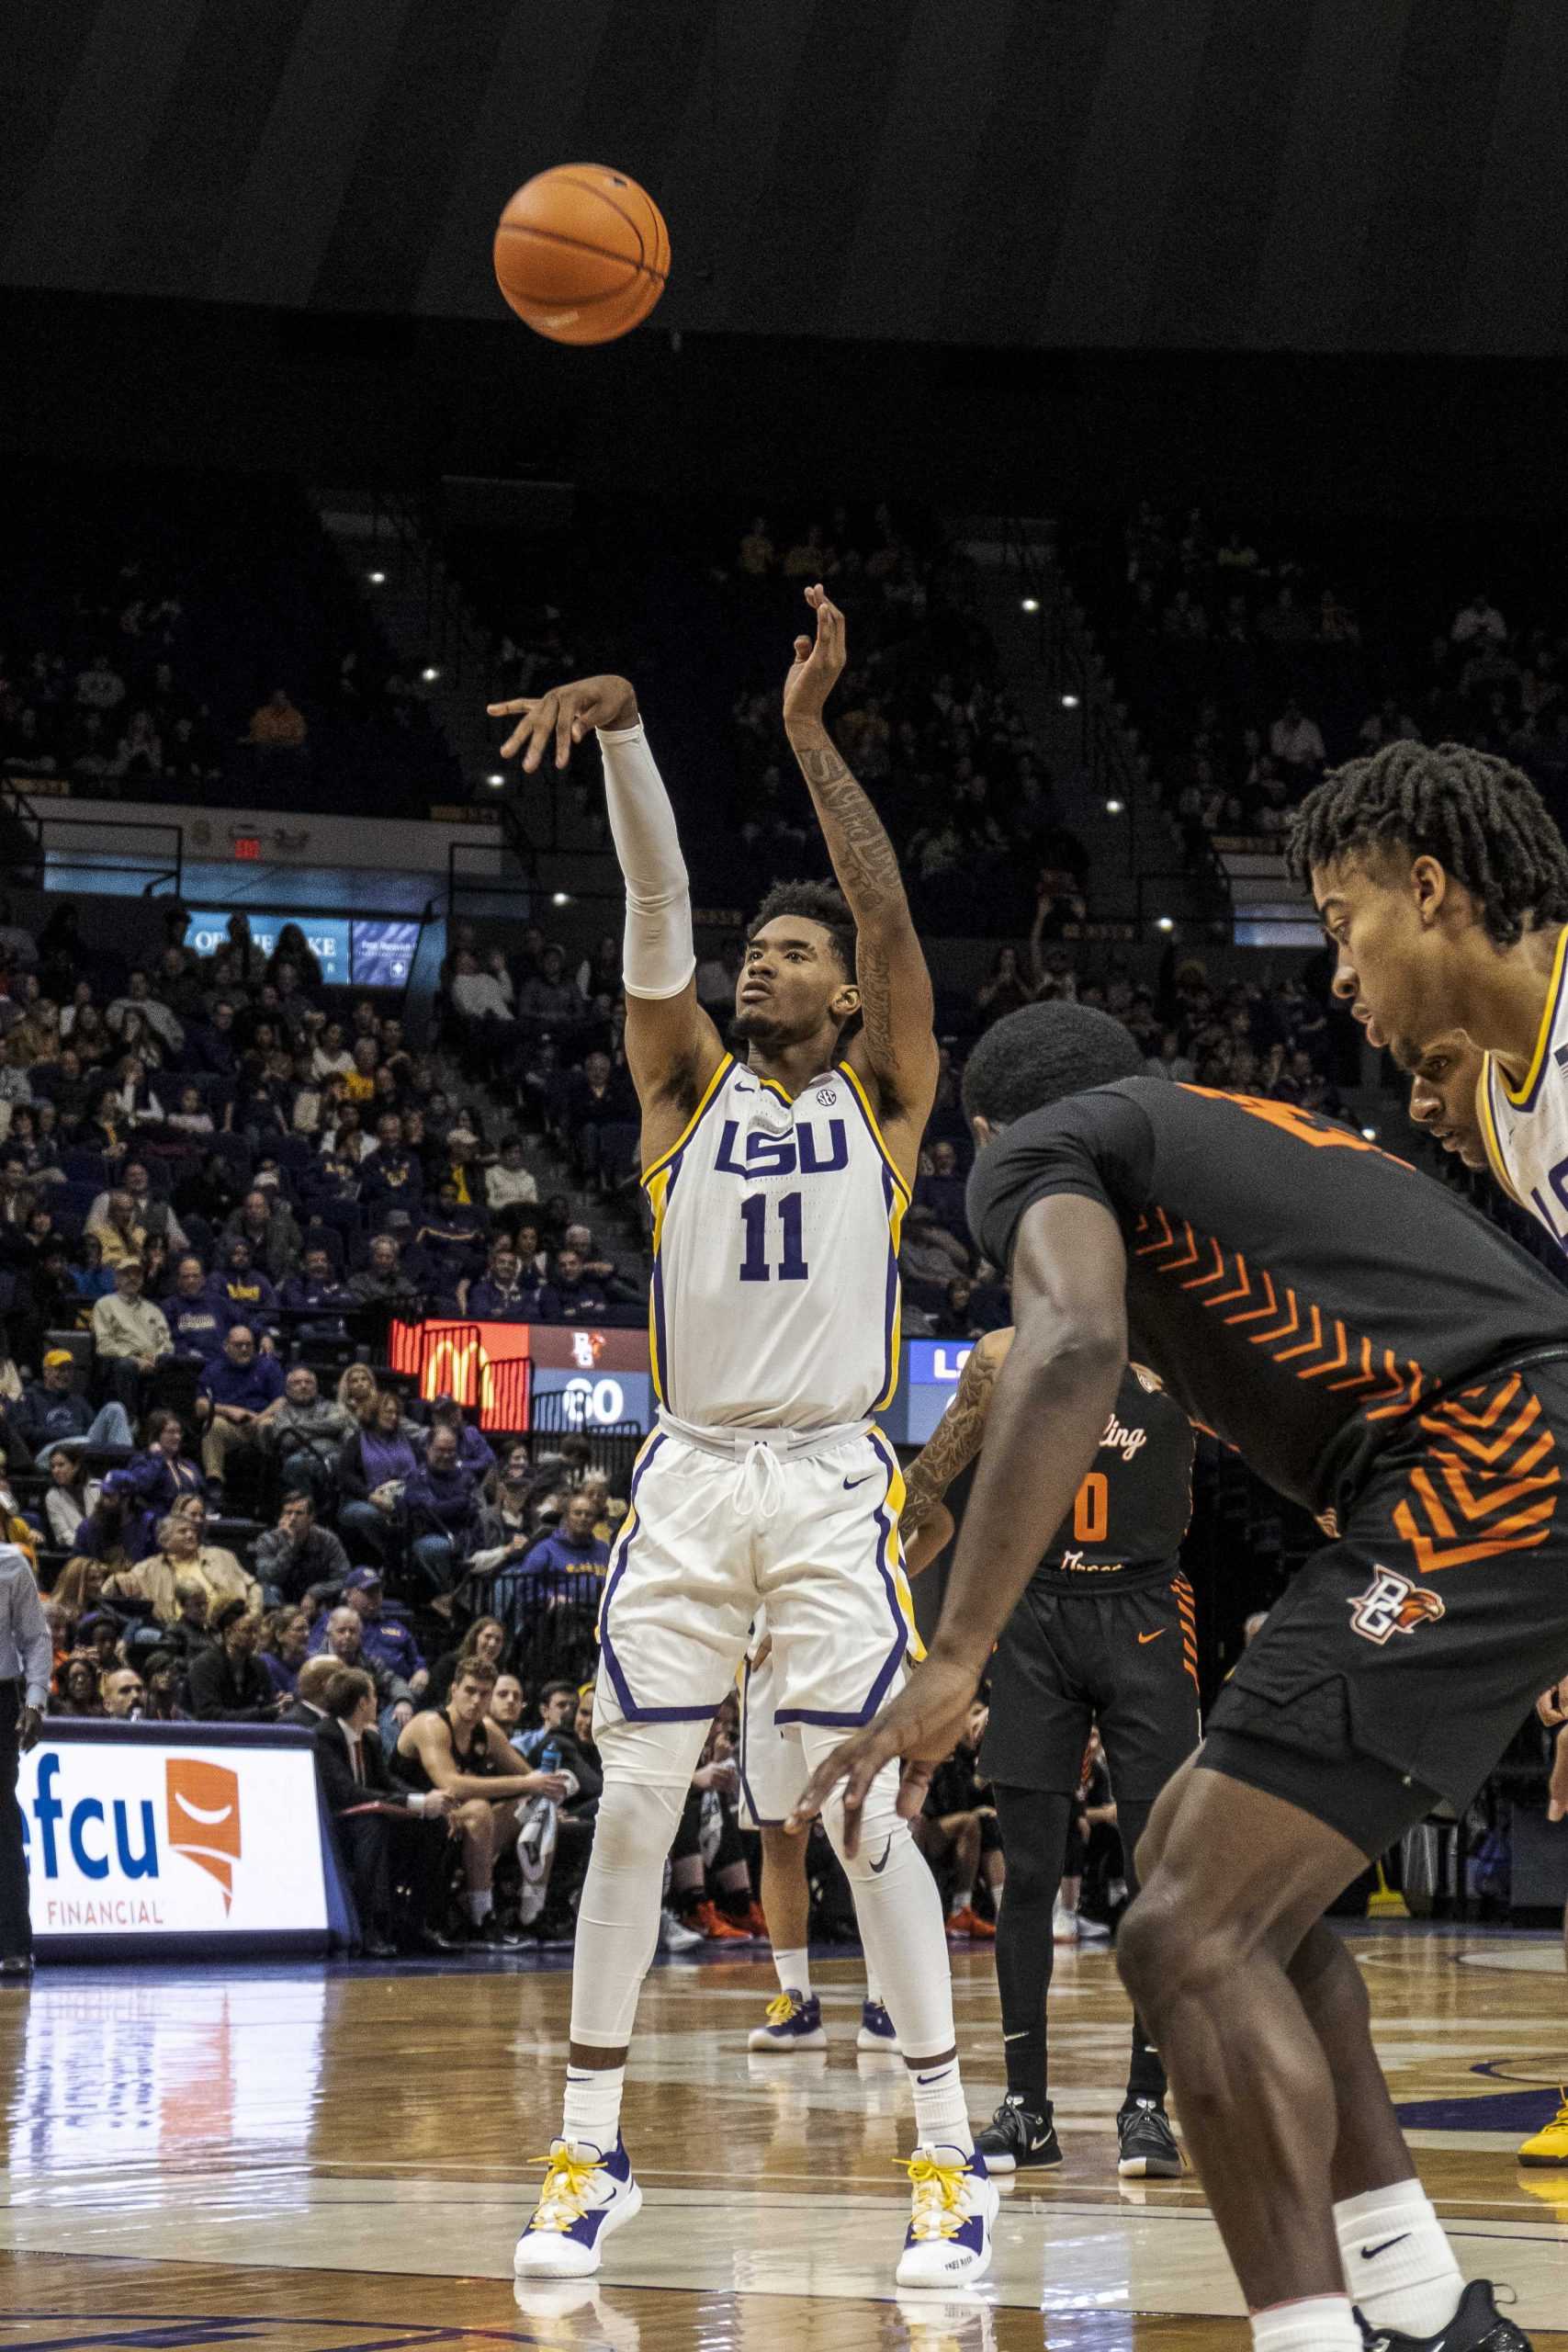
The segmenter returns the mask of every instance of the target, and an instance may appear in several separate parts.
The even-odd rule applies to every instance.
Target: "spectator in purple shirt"
[[[434,1597],[431,1605],[443,1614],[450,1614],[453,1592],[462,1567],[477,1541],[479,1524],[476,1480],[458,1462],[458,1438],[449,1423],[438,1423],[431,1431],[423,1465],[406,1484],[403,1499],[412,1558]]]
[[[189,1254],[178,1260],[174,1290],[163,1302],[176,1356],[196,1359],[204,1363],[220,1353],[230,1330],[242,1318],[240,1311],[221,1292],[216,1292],[209,1282],[199,1258]]]
[[[284,1373],[276,1356],[259,1352],[254,1332],[247,1324],[238,1323],[230,1330],[222,1351],[209,1364],[198,1385],[196,1410],[203,1428],[202,1461],[209,1478],[220,1489],[225,1482],[229,1456],[236,1450],[259,1446],[265,1419],[284,1396]]]

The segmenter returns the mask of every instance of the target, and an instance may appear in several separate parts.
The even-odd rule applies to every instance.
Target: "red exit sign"
[[[255,861],[259,859],[261,849],[261,838],[255,835],[233,836],[233,854],[237,861]]]

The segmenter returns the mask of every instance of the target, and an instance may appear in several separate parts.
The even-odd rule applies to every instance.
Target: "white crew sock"
[[[780,1988],[783,1993],[797,1992],[806,2002],[811,1998],[810,1963],[808,1952],[805,1948],[794,1951],[775,1951],[773,1956]]]
[[[878,1974],[868,1960],[865,1972],[864,1995],[865,2001],[879,2006],[885,2006]]]
[[[1343,2200],[1334,2207],[1335,2222],[1349,2297],[1373,2326],[1421,2337],[1438,2335],[1454,2317],[1463,2292],[1463,2279],[1452,2248],[1419,2181],[1412,2179]]]
[[[1362,2338],[1348,2298],[1333,2295],[1305,2299],[1268,2308],[1250,2316],[1254,2352],[1362,2352]]]
[[[587,2143],[607,2155],[616,2147],[626,2070],[624,2065],[595,2070],[568,2065],[561,2138],[571,2143]]]
[[[964,1887],[954,1886],[951,1896],[949,1907],[949,1917],[972,1908],[974,1891],[973,1883]]]
[[[956,2056],[944,2062],[910,2063],[909,2075],[914,2101],[918,2139],[923,2144],[933,2144],[971,2154],[974,2145],[972,2130],[968,2121],[958,2062]]]
[[[469,1890],[464,1899],[470,1919],[475,1926],[481,1925],[491,1915],[493,1908],[492,1892],[487,1889],[479,1891]]]

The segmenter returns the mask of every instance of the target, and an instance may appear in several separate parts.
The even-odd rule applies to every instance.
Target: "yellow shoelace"
[[[796,2012],[797,2005],[790,1993],[781,1993],[768,2006],[765,2014],[769,2026],[780,2026],[788,2022]]]
[[[964,2209],[964,2185],[969,2172],[966,2165],[942,2165],[918,2152],[908,2161],[907,2171],[914,2191],[910,2234],[918,2242],[953,2237],[966,2218]]]
[[[577,2158],[569,2147],[562,2147],[548,2156],[532,2160],[547,2165],[538,2206],[529,2226],[534,2232],[565,2232],[585,2216],[592,2177],[600,2164],[600,2158]]]

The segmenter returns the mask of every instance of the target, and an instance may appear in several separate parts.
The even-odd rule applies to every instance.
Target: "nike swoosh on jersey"
[[[1138,1640],[1140,1645],[1145,1645],[1162,1637],[1166,1629],[1162,1628],[1153,1634],[1139,1634]]]
[[[844,1490],[852,1490],[861,1485],[866,1483],[877,1475],[874,1473],[864,1474],[860,1477],[852,1480],[846,1478],[843,1482]]]

